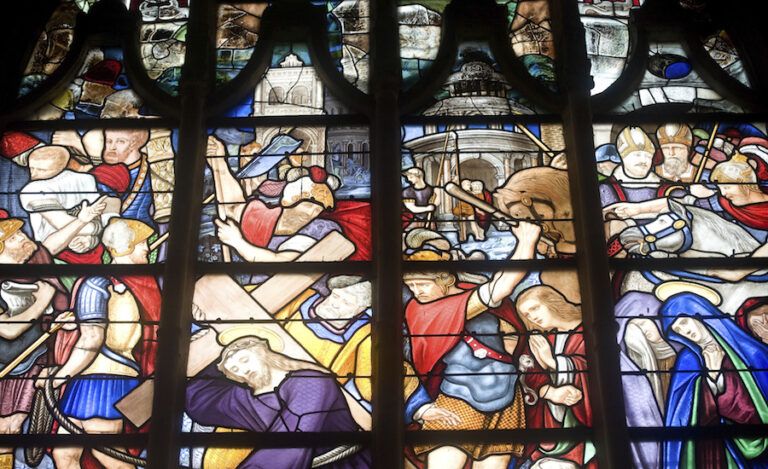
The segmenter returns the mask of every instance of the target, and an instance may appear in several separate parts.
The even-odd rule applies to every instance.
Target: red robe
[[[727,199],[718,195],[718,200],[723,209],[739,222],[753,229],[768,230],[768,202],[764,202],[740,206],[735,206]]]
[[[346,260],[371,260],[371,237],[370,233],[371,215],[370,202],[345,200],[338,201],[334,211],[323,211],[318,218],[331,220],[339,224],[346,237],[356,245],[355,253]],[[241,219],[241,230],[245,239],[250,243],[259,247],[266,248],[274,235],[274,229],[283,210],[282,207],[269,207],[258,199],[252,199],[246,206]]]
[[[574,379],[571,385],[581,390],[583,397],[578,403],[568,408],[567,412],[571,412],[576,421],[575,425],[591,427],[592,423],[592,414],[587,377],[586,348],[583,333],[583,326],[581,325],[569,334],[562,353],[560,355],[569,358],[575,367],[573,371]],[[584,461],[585,443],[578,443],[563,454],[551,455],[558,458],[570,460],[576,463],[581,467]],[[563,424],[555,418],[545,399],[541,399],[539,403],[543,412],[543,428],[563,428]],[[542,443],[532,457],[535,461],[547,455],[541,451],[551,451],[556,445]],[[554,350],[556,334],[550,334],[546,337]],[[552,386],[557,386],[546,373],[543,377]],[[597,463],[593,458],[586,467],[591,467]]]
[[[470,297],[479,285],[465,283],[457,285],[464,292],[444,297],[428,303],[420,303],[413,298],[406,304],[405,315],[406,324],[410,335],[411,348],[414,369],[420,376],[429,394],[434,398],[438,393],[441,379],[440,373],[443,367],[441,360],[461,339],[462,333],[465,329],[467,306]],[[499,307],[489,309],[488,312],[509,323],[518,331],[524,331],[525,328],[509,299],[504,299]],[[518,341],[513,357],[516,362],[524,346],[523,341]]]

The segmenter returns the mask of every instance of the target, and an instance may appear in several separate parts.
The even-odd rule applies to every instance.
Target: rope
[[[329,464],[333,463],[352,455],[362,450],[362,445],[341,445],[327,452],[313,458],[311,465],[312,468],[320,467]]]
[[[46,405],[51,413],[54,417],[64,429],[73,434],[84,434],[84,431],[63,415],[57,406],[56,398],[53,391],[52,380],[47,380],[44,394]],[[146,460],[141,458],[135,457],[129,454],[110,447],[104,447],[98,446],[95,449],[109,456],[124,462],[138,466],[146,466]]]

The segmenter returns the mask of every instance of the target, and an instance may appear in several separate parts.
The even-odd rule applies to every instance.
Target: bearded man
[[[335,377],[327,374],[319,367],[311,363],[293,359],[272,350],[266,340],[252,335],[233,340],[222,352],[220,362],[205,369],[187,384],[186,410],[192,419],[204,425],[220,426],[258,432],[326,432],[359,430]],[[268,467],[276,469],[295,469],[312,467],[312,460],[334,448],[266,448],[252,451],[238,467],[243,469]],[[361,450],[323,466],[332,469],[347,469],[366,467],[372,463],[367,450]]]
[[[416,409],[412,419],[423,422],[422,428],[428,430],[485,430],[526,428],[526,420],[522,391],[518,384],[518,361],[526,345],[517,335],[525,330],[508,297],[527,274],[524,270],[496,272],[491,279],[482,284],[456,283],[456,275],[446,272],[415,272],[404,275],[404,282],[414,297],[406,303],[405,315],[407,332],[410,336],[406,354],[422,385],[407,401],[407,409]],[[451,446],[424,445],[414,448],[416,454],[426,458],[428,467],[462,469],[470,459],[474,467],[493,468],[506,468],[513,455],[519,457],[523,455],[523,445],[509,444],[462,444]],[[518,240],[511,260],[534,259],[541,229],[538,225],[522,221],[511,230]]]
[[[693,183],[697,172],[697,167],[692,165],[689,158],[693,141],[693,136],[690,127],[686,124],[669,123],[661,126],[657,129],[656,135],[663,157],[661,164],[656,166],[654,170],[656,174],[664,180],[674,182]]]
[[[55,278],[47,277],[42,279],[19,278],[1,279],[2,291],[0,297],[0,369],[4,368],[26,350],[45,333],[42,317],[61,313],[68,305],[65,287]],[[4,398],[0,402],[0,433],[9,434],[20,433],[22,425],[32,407],[34,391],[33,381],[47,363],[48,346],[44,343],[38,347],[25,359],[10,370],[8,376],[0,380],[0,395]],[[45,248],[34,243],[22,230],[23,221],[11,218],[0,220],[0,264],[52,264],[52,258]],[[0,469],[13,467],[13,448],[0,448]]]
[[[110,129],[104,131],[104,145],[102,155],[102,159],[107,168],[113,168],[118,171],[121,165],[127,166],[130,178],[127,190],[123,193],[120,212],[122,217],[138,220],[154,228],[156,227],[153,217],[153,201],[150,169],[147,155],[141,151],[149,139],[149,131],[141,129]],[[99,169],[102,169],[104,165],[100,165]]]
[[[360,276],[340,275],[329,278],[327,282],[328,295],[323,295],[311,289],[305,292],[275,315],[275,319],[281,320],[286,331],[310,353],[320,364],[338,377],[339,382],[369,410],[372,393],[370,378],[371,374],[371,283]]]

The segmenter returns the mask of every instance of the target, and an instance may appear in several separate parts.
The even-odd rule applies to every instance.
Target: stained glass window
[[[480,469],[764,467],[768,458],[768,269],[768,141],[764,31],[757,14],[746,17],[733,5],[703,0],[397,0],[56,0],[46,2],[9,47],[23,51],[3,76],[0,113],[0,468],[337,468]]]

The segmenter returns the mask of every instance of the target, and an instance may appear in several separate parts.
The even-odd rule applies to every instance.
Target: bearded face
[[[27,237],[22,231],[18,231],[6,239],[4,252],[10,259],[13,263],[22,264],[29,260],[37,249],[36,244]]]
[[[263,354],[258,353],[252,349],[241,349],[236,352],[227,358],[222,364],[228,374],[239,381],[245,383],[253,390],[254,394],[258,394],[264,392],[264,388],[271,382],[272,376],[270,368],[266,364]]]
[[[660,146],[664,155],[663,167],[666,172],[672,175],[680,175],[688,168],[688,149],[685,145],[679,144],[668,144]]]
[[[365,294],[361,285],[353,285],[343,288],[334,288],[331,292],[331,294],[315,306],[315,311],[318,316],[327,320],[336,327],[342,327],[351,319],[355,317],[368,307],[364,300]]]

